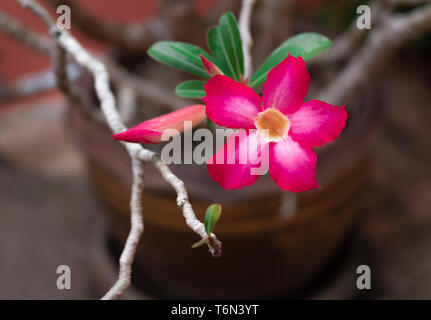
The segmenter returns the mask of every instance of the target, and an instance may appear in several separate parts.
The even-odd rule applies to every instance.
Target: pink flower
[[[177,130],[178,134],[184,131],[184,121],[192,121],[192,128],[199,124],[205,117],[205,105],[194,105],[192,106],[186,107],[146,121],[121,133],[112,135],[114,139],[129,142],[155,144],[161,142],[161,138],[164,130],[169,129],[173,129]]]
[[[252,169],[260,167],[263,163],[255,160],[261,158],[263,152],[267,152],[269,161],[266,165],[272,178],[282,190],[300,192],[319,187],[315,179],[316,155],[312,148],[325,144],[337,138],[346,124],[347,116],[344,106],[337,107],[318,100],[304,101],[309,89],[310,79],[304,60],[290,55],[270,71],[263,89],[262,98],[250,88],[225,76],[219,75],[213,77],[204,85],[207,95],[204,99],[207,107],[207,116],[218,125],[226,127],[247,129],[247,135],[234,134],[229,137],[226,144],[207,161],[209,175],[226,190],[240,188],[254,184],[260,175],[253,174]],[[229,154],[233,154],[234,162],[223,161]],[[247,161],[238,161],[246,154]],[[231,143],[237,139],[240,143]]]

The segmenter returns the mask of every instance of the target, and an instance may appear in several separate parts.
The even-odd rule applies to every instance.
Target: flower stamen
[[[255,124],[257,128],[264,137],[270,142],[276,142],[282,140],[288,133],[290,126],[290,120],[283,114],[279,111],[273,108],[269,108],[264,111],[259,113],[256,119]]]

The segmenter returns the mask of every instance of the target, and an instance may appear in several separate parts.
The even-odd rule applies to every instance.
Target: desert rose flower
[[[191,121],[193,127],[199,124],[206,117],[205,112],[205,105],[194,105],[192,106],[186,107],[146,121],[121,133],[112,135],[114,139],[129,142],[140,143],[155,144],[161,142],[163,131],[169,129],[175,129],[180,133],[184,131],[184,121]]]
[[[344,106],[337,107],[318,100],[304,101],[309,89],[310,79],[304,60],[290,55],[270,71],[264,85],[262,98],[250,88],[223,75],[217,75],[211,78],[204,87],[207,95],[204,99],[207,116],[215,123],[221,126],[237,129],[246,129],[247,134],[243,135],[236,133],[230,136],[224,147],[211,157],[207,163],[208,171],[213,180],[227,190],[240,188],[254,184],[259,177],[251,170],[262,165],[254,160],[261,159],[261,153],[267,150],[269,174],[281,189],[296,192],[300,192],[319,187],[315,179],[315,172],[317,157],[313,148],[327,143],[337,138],[346,124],[347,115]],[[223,161],[229,154],[234,156],[234,162]],[[245,154],[247,154],[245,163],[238,160]]]

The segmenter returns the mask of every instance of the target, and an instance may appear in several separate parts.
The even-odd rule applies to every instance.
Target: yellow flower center
[[[272,108],[269,108],[264,111],[259,113],[256,119],[255,124],[259,132],[270,142],[274,142],[282,140],[288,133],[290,126],[290,120],[283,114],[277,110]]]

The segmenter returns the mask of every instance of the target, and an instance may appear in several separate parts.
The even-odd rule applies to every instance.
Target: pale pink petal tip
[[[303,145],[311,147],[317,147],[335,140],[341,133],[345,126],[348,116],[344,106],[336,106],[317,100],[312,100],[302,105],[295,113],[288,115],[291,121],[290,133],[293,139]]]
[[[288,190],[292,192],[302,192],[313,189],[319,188],[319,186],[315,179],[315,172],[317,157],[313,150],[311,148],[303,147],[289,136],[283,140],[270,146],[270,154],[269,173],[278,186],[283,190]]]

